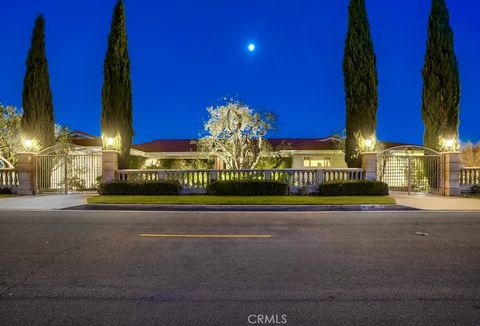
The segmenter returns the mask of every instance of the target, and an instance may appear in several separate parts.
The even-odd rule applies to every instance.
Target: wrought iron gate
[[[38,193],[72,193],[95,192],[99,181],[102,175],[102,157],[101,153],[82,154],[57,154],[37,155],[36,160],[36,187]]]
[[[391,148],[378,154],[377,161],[377,180],[382,181],[388,184],[390,190],[394,191],[415,192],[423,192],[438,193],[441,188],[441,177],[442,173],[441,156],[438,152],[428,148],[417,146],[401,146]]]

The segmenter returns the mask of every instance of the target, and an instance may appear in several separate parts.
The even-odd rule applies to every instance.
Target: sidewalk
[[[87,204],[87,198],[92,195],[78,194],[50,194],[46,195],[26,196],[19,196],[8,198],[4,198],[0,199],[0,210],[40,210],[61,209],[69,207]]]
[[[459,197],[452,197],[427,194],[417,195],[395,194],[390,195],[396,200],[397,204],[423,210],[469,211],[480,211],[480,199]]]

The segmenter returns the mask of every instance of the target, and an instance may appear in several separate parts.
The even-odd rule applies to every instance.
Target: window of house
[[[312,156],[310,157],[304,157],[304,167],[330,167],[331,165],[331,157],[317,156]]]

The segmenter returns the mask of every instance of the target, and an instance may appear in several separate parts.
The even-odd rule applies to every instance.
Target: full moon
[[[255,50],[255,44],[251,43],[248,45],[248,49],[251,53],[252,52]]]

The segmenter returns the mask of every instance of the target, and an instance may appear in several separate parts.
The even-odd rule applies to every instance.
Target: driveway
[[[480,199],[459,197],[455,197],[441,196],[429,194],[416,195],[396,194],[390,194],[396,200],[397,204],[414,208],[425,210],[457,211],[480,211]]]
[[[46,195],[26,196],[19,196],[0,199],[0,210],[42,210],[61,209],[69,207],[87,204],[87,198],[92,195],[78,194],[50,194]]]

